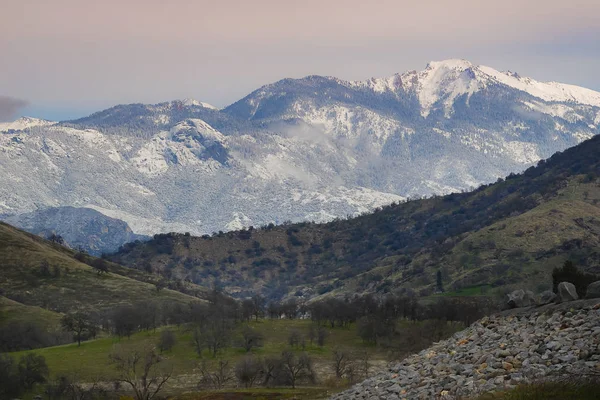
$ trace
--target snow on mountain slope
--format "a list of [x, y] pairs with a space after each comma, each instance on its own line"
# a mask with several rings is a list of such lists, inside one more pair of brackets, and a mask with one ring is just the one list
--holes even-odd
[[168, 231], [188, 231], [195, 234], [287, 221], [313, 220], [319, 222], [366, 212], [378, 206], [411, 197], [465, 190], [524, 169], [540, 160], [600, 133], [600, 93], [557, 83], [543, 83], [458, 60], [431, 62], [425, 69], [361, 82], [350, 82], [330, 77], [311, 76], [301, 79], [287, 79], [264, 86], [221, 111], [196, 100], [173, 101], [153, 105], [135, 104], [116, 106], [81, 119], [52, 125], [40, 124], [0, 134], [0, 214], [17, 214], [51, 206], [87, 207], [127, 222], [136, 233], [147, 234]]
[[28, 117], [22, 117], [12, 122], [0, 123], [0, 132], [7, 132], [10, 130], [21, 130], [33, 127], [40, 126], [49, 126], [57, 123], [55, 122], [36, 118]]
[[584, 88], [572, 85], [557, 83], [559, 82], [540, 82], [530, 78], [522, 77], [515, 73], [505, 72], [499, 72], [490, 67], [480, 66], [478, 69], [500, 83], [528, 93], [543, 100], [553, 102], [572, 102], [600, 107], [600, 93]]
[[474, 93], [491, 85], [500, 84], [513, 88], [548, 102], [567, 102], [600, 107], [600, 93], [582, 87], [554, 82], [542, 82], [510, 72], [501, 72], [486, 66], [477, 66], [465, 60], [452, 59], [438, 62], [430, 62], [424, 70], [420, 72], [412, 71], [386, 78], [373, 79], [366, 81], [349, 82], [349, 86], [360, 87], [367, 87], [378, 93], [408, 91], [413, 91], [417, 93], [422, 109], [421, 113], [426, 118], [431, 108], [439, 99], [445, 99], [446, 112], [449, 112], [455, 99], [460, 96], [465, 95], [469, 97]]
[[[270, 222], [280, 223], [286, 220], [301, 221], [312, 215], [353, 215], [393, 201], [403, 200], [401, 196], [364, 189], [337, 187], [336, 177], [324, 171], [332, 169], [327, 162], [305, 164], [316, 151], [309, 143], [298, 144], [296, 138], [286, 138], [265, 133], [255, 136], [225, 136], [200, 119], [183, 120], [168, 131], [163, 131], [147, 139], [137, 135], [121, 136], [88, 129], [80, 130], [67, 125], [38, 128], [0, 136], [0, 172], [3, 183], [0, 188], [0, 213], [17, 214], [47, 206], [70, 205], [91, 208], [128, 223], [135, 233], [148, 234], [167, 231], [188, 231], [198, 235], [224, 229], [233, 229]], [[270, 156], [282, 163], [264, 163]], [[302, 178], [310, 174], [315, 178], [309, 183]], [[336, 149], [329, 149], [322, 152], [333, 156]]]
[[214, 110], [218, 110], [218, 108], [208, 103], [199, 101], [194, 99], [183, 99], [182, 102], [184, 106], [199, 106], [210, 109]]

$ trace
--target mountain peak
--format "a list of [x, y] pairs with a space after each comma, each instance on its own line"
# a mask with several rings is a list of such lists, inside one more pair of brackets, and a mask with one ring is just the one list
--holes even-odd
[[458, 70], [465, 70], [474, 66], [472, 63], [467, 60], [463, 59], [446, 59], [448, 60], [436, 61], [432, 61], [427, 64], [426, 69], [430, 69], [443, 68]]
[[217, 110], [218, 110], [218, 108], [208, 103], [199, 101], [195, 99], [187, 98], [182, 100], [177, 100], [174, 102], [179, 102], [183, 105], [187, 107], [194, 106], [198, 106], [210, 109]]
[[[500, 85], [521, 91], [546, 102], [569, 102], [600, 107], [600, 93], [586, 88], [555, 82], [543, 82], [527, 77], [523, 77], [517, 73], [509, 71], [501, 72], [493, 68], [482, 65], [475, 65], [465, 59], [450, 59], [430, 62], [422, 72], [411, 71], [401, 75], [404, 90], [413, 90], [417, 95], [422, 107], [422, 115], [426, 117], [435, 103], [443, 99], [446, 117], [451, 114], [454, 101], [457, 97], [464, 95], [470, 96], [482, 89], [492, 85]], [[388, 77], [377, 81], [389, 81]]]
[[22, 116], [14, 121], [8, 122], [0, 123], [0, 132], [5, 132], [11, 130], [22, 130], [38, 126], [47, 126], [56, 124], [57, 122], [26, 116]]

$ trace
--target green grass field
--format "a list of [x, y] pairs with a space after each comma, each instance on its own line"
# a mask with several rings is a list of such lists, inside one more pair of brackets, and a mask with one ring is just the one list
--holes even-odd
[[[127, 338], [106, 337], [84, 342], [78, 348], [77, 343], [33, 350], [37, 354], [44, 356], [51, 372], [51, 379], [63, 375], [76, 377], [80, 381], [109, 381], [115, 377], [115, 370], [109, 363], [108, 356], [115, 346], [132, 347], [139, 347], [156, 344], [160, 335], [160, 329], [155, 331], [139, 332]], [[313, 358], [315, 370], [320, 377], [331, 375], [332, 355], [333, 349], [338, 347], [355, 351], [367, 349], [372, 355], [372, 363], [375, 369], [385, 364], [385, 353], [371, 345], [364, 344], [353, 326], [349, 328], [337, 328], [329, 330], [329, 335], [323, 348], [307, 342], [304, 350]], [[193, 390], [198, 382], [197, 367], [200, 360], [191, 343], [192, 333], [183, 327], [165, 327], [161, 329], [172, 329], [176, 334], [177, 341], [172, 350], [162, 353], [167, 362], [173, 369], [173, 377], [169, 384], [168, 393], [177, 393], [186, 390]], [[264, 336], [264, 347], [251, 350], [251, 354], [261, 357], [281, 354], [282, 351], [290, 348], [287, 341], [291, 330], [296, 329], [306, 335], [311, 322], [307, 320], [261, 320], [248, 323]], [[244, 324], [240, 324], [233, 339], [233, 346], [220, 352], [217, 358], [229, 361], [231, 367], [248, 353], [240, 347], [235, 347], [235, 342]], [[203, 359], [212, 360], [212, 355], [207, 350], [203, 354]], [[11, 353], [17, 357], [27, 352]], [[295, 348], [294, 351], [301, 352], [303, 348]]]

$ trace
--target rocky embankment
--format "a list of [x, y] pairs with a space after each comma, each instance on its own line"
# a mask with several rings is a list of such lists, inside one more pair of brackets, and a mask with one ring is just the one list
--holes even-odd
[[577, 300], [564, 303], [513, 309], [480, 320], [447, 340], [435, 344], [422, 352], [408, 357], [385, 372], [379, 374], [333, 397], [335, 399], [455, 399], [474, 396], [480, 393], [508, 389], [522, 383], [567, 376], [571, 374], [600, 374], [600, 298], [586, 300]]

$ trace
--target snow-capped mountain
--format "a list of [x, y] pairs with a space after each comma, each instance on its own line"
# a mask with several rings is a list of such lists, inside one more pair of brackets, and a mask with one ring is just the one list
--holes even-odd
[[22, 117], [12, 122], [2, 123], [0, 121], [0, 132], [16, 131], [30, 128], [38, 126], [48, 126], [56, 124], [56, 122], [36, 118], [28, 117]]
[[88, 207], [127, 222], [136, 233], [148, 234], [167, 231], [189, 231], [196, 234], [275, 222], [307, 220], [322, 221], [368, 211], [377, 206], [415, 196], [447, 193], [494, 181], [600, 133], [600, 92], [552, 82], [546, 83], [456, 59], [431, 63], [421, 72], [412, 71], [386, 78], [352, 82], [329, 77], [312, 76], [301, 79], [286, 79], [263, 87], [223, 110], [195, 100], [174, 101], [155, 105], [120, 105], [75, 121], [46, 126], [39, 126], [0, 135], [0, 213], [20, 213], [50, 206]]

